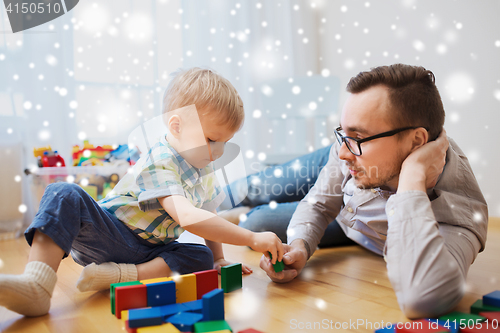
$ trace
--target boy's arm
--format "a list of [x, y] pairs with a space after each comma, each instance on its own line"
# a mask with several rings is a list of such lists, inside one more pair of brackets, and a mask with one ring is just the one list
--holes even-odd
[[273, 258], [273, 264], [277, 260], [282, 260], [283, 252], [283, 245], [278, 237], [273, 232], [267, 232], [255, 233], [251, 231], [235, 225], [211, 212], [194, 207], [184, 196], [178, 195], [173, 195], [160, 198], [158, 200], [167, 213], [185, 230], [211, 241], [216, 242], [250, 247], [256, 251], [264, 253], [270, 251]]
[[[214, 262], [216, 262], [221, 259], [224, 259], [223, 249], [222, 248], [222, 244], [218, 242], [210, 241], [212, 240], [205, 239], [205, 242], [208, 248], [212, 251], [214, 259]], [[216, 209], [211, 212], [215, 215], [217, 215]]]

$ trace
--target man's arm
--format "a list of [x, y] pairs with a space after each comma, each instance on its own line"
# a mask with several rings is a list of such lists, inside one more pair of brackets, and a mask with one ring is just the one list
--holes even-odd
[[293, 279], [301, 272], [310, 256], [314, 253], [327, 227], [336, 217], [340, 211], [343, 202], [342, 183], [344, 176], [341, 171], [340, 160], [338, 156], [338, 145], [336, 142], [330, 151], [328, 162], [321, 171], [315, 184], [298, 205], [293, 215], [287, 230], [287, 234], [288, 244], [285, 248], [284, 262], [286, 266], [284, 271], [279, 273], [275, 273], [266, 256], [261, 257], [260, 266], [274, 282], [287, 282]]
[[444, 131], [436, 141], [428, 143], [411, 153], [402, 165], [397, 193], [388, 200], [386, 211], [388, 219], [388, 230], [385, 253], [389, 278], [398, 298], [399, 305], [407, 317], [412, 318], [432, 317], [440, 315], [448, 311], [460, 301], [465, 291], [465, 280], [468, 269], [475, 258], [481, 246], [477, 237], [468, 229], [443, 223], [438, 224], [425, 189], [434, 187], [445, 164], [446, 153], [449, 144]]

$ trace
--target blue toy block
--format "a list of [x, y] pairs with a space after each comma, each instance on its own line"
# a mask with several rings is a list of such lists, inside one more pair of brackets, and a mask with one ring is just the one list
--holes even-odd
[[202, 313], [203, 306], [202, 299], [199, 299], [201, 300], [197, 300], [183, 303], [182, 304], [187, 307], [189, 312]]
[[183, 303], [177, 303], [173, 304], [166, 305], [159, 307], [164, 322], [168, 322], [168, 318], [180, 312], [184, 312], [189, 310], [188, 309]]
[[194, 330], [194, 324], [202, 320], [203, 319], [203, 315], [201, 314], [189, 312], [183, 312], [172, 316], [167, 320], [182, 332], [193, 332]]
[[375, 333], [395, 333], [396, 331], [395, 325], [393, 325], [393, 326], [389, 328], [390, 327], [386, 327], [376, 330]]
[[147, 301], [149, 307], [154, 307], [177, 303], [176, 302], [176, 287], [174, 281], [166, 281], [162, 282], [147, 284]]
[[495, 291], [483, 296], [483, 304], [489, 306], [500, 307], [500, 290], [496, 290], [498, 291]]
[[224, 320], [224, 290], [220, 289], [216, 289], [202, 296], [203, 308], [202, 313], [203, 315], [203, 321], [215, 321]]
[[154, 308], [150, 308], [136, 309], [129, 310], [128, 317], [129, 327], [132, 328], [161, 325], [163, 323], [162, 314], [159, 307]]

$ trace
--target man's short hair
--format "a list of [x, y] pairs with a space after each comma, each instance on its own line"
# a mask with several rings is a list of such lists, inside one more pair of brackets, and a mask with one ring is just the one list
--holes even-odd
[[445, 114], [441, 98], [435, 83], [435, 77], [433, 73], [420, 66], [413, 66], [402, 64], [395, 64], [390, 66], [382, 66], [373, 68], [369, 71], [361, 72], [350, 80], [347, 86], [347, 91], [351, 93], [357, 93], [362, 92], [373, 86], [379, 85], [383, 85], [387, 87], [389, 91], [389, 99], [392, 109], [392, 117], [391, 121], [396, 128], [410, 126], [420, 126], [426, 128], [429, 133], [429, 141], [435, 140], [441, 132], [444, 124]]
[[163, 101], [163, 113], [175, 110], [190, 105], [194, 104], [201, 117], [206, 114], [206, 107], [211, 109], [209, 116], [213, 116], [215, 120], [221, 124], [226, 125], [233, 130], [238, 130], [242, 127], [244, 120], [244, 112], [243, 103], [238, 93], [232, 84], [226, 79], [213, 70], [195, 67], [188, 69], [180, 69], [171, 74], [171, 79], [164, 94]]

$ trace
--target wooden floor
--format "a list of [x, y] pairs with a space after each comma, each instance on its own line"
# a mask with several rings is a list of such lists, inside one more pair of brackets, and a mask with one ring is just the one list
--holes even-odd
[[[299, 278], [290, 283], [282, 285], [271, 282], [258, 266], [260, 255], [244, 247], [225, 246], [226, 258], [235, 262], [243, 262], [253, 267], [254, 273], [243, 278], [243, 289], [225, 295], [226, 318], [235, 332], [251, 327], [268, 333], [287, 332], [317, 332], [326, 331], [349, 332], [373, 332], [369, 325], [376, 327], [381, 323], [407, 321], [398, 306], [395, 295], [388, 279], [384, 260], [357, 246], [320, 250], [316, 252]], [[74, 287], [82, 268], [70, 259], [65, 259], [61, 265], [49, 315], [36, 318], [25, 318], [0, 307], [0, 332], [62, 332], [66, 333], [81, 332], [100, 332], [104, 333], [123, 332], [122, 322], [110, 314], [109, 291], [81, 293]], [[490, 223], [486, 250], [478, 256], [469, 273], [466, 294], [455, 310], [468, 312], [471, 304], [483, 295], [494, 290], [500, 290], [500, 219], [490, 219]], [[22, 237], [16, 240], [0, 241], [0, 273], [17, 274], [22, 272], [26, 263], [29, 249]], [[361, 324], [356, 328], [341, 329], [340, 325], [348, 326], [350, 322]], [[300, 329], [315, 324], [317, 329]], [[331, 324], [332, 328], [317, 325]]]

